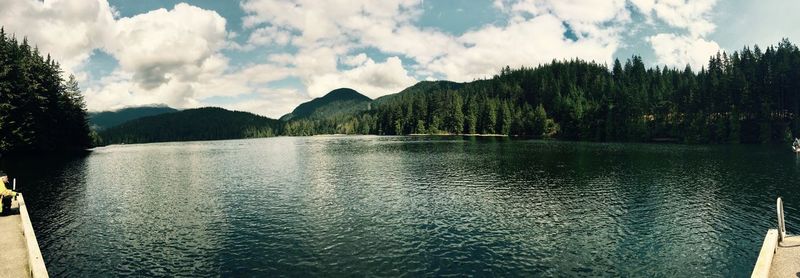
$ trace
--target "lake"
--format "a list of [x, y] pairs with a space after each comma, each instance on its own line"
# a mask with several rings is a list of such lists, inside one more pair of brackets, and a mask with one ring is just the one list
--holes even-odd
[[81, 157], [61, 158], [50, 157], [4, 158], [0, 167], [16, 179], [25, 196], [49, 273], [57, 277], [152, 276], [420, 276], [470, 275], [481, 276], [749, 276], [767, 229], [775, 226], [775, 197], [784, 196], [789, 233], [800, 232], [800, 159], [785, 146], [711, 146], [652, 144], [585, 143], [497, 138], [435, 137], [325, 136], [107, 146]]

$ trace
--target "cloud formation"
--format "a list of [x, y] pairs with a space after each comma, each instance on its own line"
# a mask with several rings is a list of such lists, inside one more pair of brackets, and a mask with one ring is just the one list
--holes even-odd
[[113, 34], [103, 48], [117, 59], [122, 70], [134, 73], [134, 81], [144, 89], [154, 89], [174, 79], [178, 81], [196, 81], [197, 77], [207, 71], [219, 72], [220, 68], [225, 66], [225, 59], [216, 55], [226, 41], [226, 20], [215, 12], [201, 9], [184, 3], [179, 3], [172, 10], [160, 9], [130, 17], [118, 19], [112, 26]]
[[659, 63], [674, 67], [682, 67], [688, 64], [696, 70], [705, 65], [709, 57], [721, 49], [717, 43], [706, 38], [709, 34], [715, 30], [716, 26], [711, 20], [711, 13], [717, 0], [631, 0], [638, 10], [651, 20], [657, 19], [672, 27], [684, 30], [686, 33], [679, 34], [671, 33], [660, 33], [647, 38], [656, 54]]
[[[415, 78], [411, 77], [398, 57], [391, 57], [382, 63], [378, 63], [360, 54], [349, 61], [351, 65], [356, 65], [352, 69], [339, 72], [313, 76], [309, 82], [308, 91], [312, 93], [311, 97], [318, 97], [323, 95], [333, 89], [343, 87], [354, 88], [358, 88], [359, 92], [373, 99], [384, 95], [398, 92], [412, 85], [418, 81]], [[363, 57], [367, 60], [358, 61]]]
[[617, 39], [613, 38], [588, 36], [574, 40], [563, 36], [567, 30], [562, 21], [550, 14], [544, 14], [533, 18], [514, 21], [503, 27], [496, 27], [492, 26], [466, 33], [455, 39], [459, 46], [451, 50], [445, 55], [432, 62], [429, 66], [429, 70], [442, 74], [449, 79], [459, 81], [469, 81], [493, 75], [502, 67], [507, 65], [515, 67], [536, 65], [549, 62], [555, 59], [569, 59], [577, 57], [602, 63], [611, 61], [618, 45]]
[[658, 34], [647, 38], [654, 50], [658, 60], [658, 63], [676, 67], [684, 66], [688, 64], [695, 70], [699, 70], [707, 64], [711, 55], [719, 51], [720, 47], [716, 42], [706, 40], [702, 38], [694, 38], [687, 36], [683, 36], [671, 34]]
[[[406, 66], [416, 73], [408, 76], [407, 71], [394, 71], [392, 80], [408, 80], [415, 77], [422, 79], [438, 77], [456, 81], [469, 81], [490, 76], [504, 66], [535, 65], [551, 61], [556, 58], [581, 58], [603, 62], [610, 61], [619, 44], [619, 27], [607, 23], [612, 21], [629, 22], [629, 15], [623, 0], [596, 1], [591, 3], [584, 1], [496, 1], [495, 5], [511, 18], [506, 26], [486, 25], [464, 34], [455, 35], [435, 29], [421, 28], [414, 24], [421, 12], [421, 1], [398, 0], [390, 1], [319, 1], [299, 0], [285, 1], [263, 0], [247, 0], [240, 5], [247, 14], [244, 19], [245, 27], [254, 28], [250, 41], [263, 36], [258, 31], [267, 28], [292, 31], [292, 38], [283, 40], [300, 49], [291, 55], [294, 67], [308, 89], [310, 96], [320, 95], [319, 82], [344, 73], [336, 65], [335, 60], [343, 61], [361, 49], [373, 48], [390, 55], [400, 55], [415, 62]], [[568, 32], [575, 34], [575, 39], [564, 35]], [[384, 89], [392, 88], [393, 84], [387, 84]]]
[[88, 107], [95, 110], [114, 109], [123, 106], [164, 103], [174, 107], [185, 108], [202, 105], [202, 101], [207, 88], [219, 88], [219, 83], [224, 83], [228, 86], [224, 92], [234, 90], [249, 91], [245, 83], [225, 82], [237, 79], [227, 73], [230, 61], [219, 52], [225, 46], [228, 35], [226, 28], [226, 20], [217, 13], [186, 4], [180, 3], [169, 10], [159, 9], [129, 17], [119, 18], [106, 28], [111, 31], [109, 38], [100, 48], [115, 58], [120, 65], [110, 77], [100, 80], [99, 84], [86, 89]]
[[49, 53], [65, 67], [69, 69], [76, 69], [90, 56], [93, 49], [102, 47], [111, 38], [111, 31], [107, 28], [114, 25], [114, 12], [106, 0], [83, 0], [79, 1], [59, 0], [36, 1], [28, 0], [16, 0], [14, 1], [0, 1], [0, 22], [4, 27], [6, 32], [14, 34], [19, 38], [26, 37], [32, 45], [36, 45], [45, 53]]
[[[412, 27], [411, 20], [417, 16], [420, 2], [415, 0], [364, 1], [314, 1], [302, 0], [284, 1], [262, 0], [247, 0], [240, 4], [246, 15], [243, 20], [244, 27], [253, 29], [248, 42], [274, 41], [285, 44], [289, 43], [298, 50], [293, 53], [285, 53], [272, 56], [273, 60], [290, 68], [305, 86], [309, 97], [318, 97], [338, 87], [351, 87], [369, 96], [374, 97], [392, 93], [417, 81], [410, 75], [396, 56], [378, 64], [364, 53], [352, 53], [366, 47], [374, 47], [386, 53], [398, 53], [414, 59], [430, 61], [440, 48], [424, 44], [430, 37], [417, 37], [409, 42], [410, 37], [424, 32]], [[432, 43], [448, 41], [440, 40]]]
[[[489, 0], [485, 7], [502, 16], [502, 20], [477, 24], [461, 31], [453, 31], [421, 23], [430, 6], [418, 0], [338, 0], [324, 1], [302, 0], [245, 0], [229, 4], [240, 11], [241, 18], [224, 18], [220, 13], [184, 3], [123, 17], [105, 0], [0, 0], [0, 20], [8, 32], [26, 37], [43, 52], [50, 53], [70, 72], [82, 77], [87, 103], [91, 110], [105, 110], [134, 105], [161, 103], [180, 108], [213, 105], [254, 112], [273, 117], [289, 112], [296, 105], [340, 87], [351, 87], [373, 98], [400, 91], [420, 80], [441, 79], [464, 81], [490, 77], [503, 67], [533, 66], [559, 59], [577, 58], [610, 64], [619, 50], [639, 43], [651, 49], [657, 63], [675, 67], [690, 65], [696, 69], [705, 64], [709, 56], [720, 50], [720, 45], [711, 38], [717, 28], [712, 19], [717, 0]], [[118, 62], [105, 76], [89, 76], [86, 66], [95, 50], [105, 52]], [[652, 27], [648, 34], [634, 34], [645, 25]], [[241, 22], [240, 26], [231, 26], [229, 22]]]
[[674, 27], [683, 28], [688, 30], [691, 36], [697, 37], [706, 35], [713, 31], [716, 27], [711, 21], [711, 12], [716, 3], [716, 0], [631, 0], [636, 7], [644, 14], [648, 16], [655, 16], [659, 19]]

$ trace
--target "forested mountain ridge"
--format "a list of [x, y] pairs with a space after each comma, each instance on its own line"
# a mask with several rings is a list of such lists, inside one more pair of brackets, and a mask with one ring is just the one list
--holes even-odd
[[290, 113], [279, 118], [285, 121], [296, 119], [315, 118], [320, 119], [335, 117], [344, 114], [351, 114], [362, 111], [368, 110], [371, 99], [350, 88], [340, 88], [334, 90], [323, 96], [301, 104]]
[[456, 90], [464, 86], [465, 83], [460, 83], [449, 81], [421, 81], [397, 93], [382, 96], [374, 100], [372, 104], [377, 105], [392, 101], [396, 101], [401, 98], [411, 98], [419, 96], [421, 94], [425, 94], [451, 90]]
[[491, 79], [474, 81], [452, 89], [437, 89], [407, 97], [393, 97], [365, 112], [339, 124], [340, 127], [359, 126], [355, 133], [388, 134], [437, 133], [466, 134], [480, 133], [552, 137], [569, 140], [608, 141], [649, 141], [666, 139], [690, 143], [753, 143], [784, 142], [800, 134], [800, 50], [786, 39], [775, 46], [746, 48], [731, 54], [722, 52], [710, 57], [708, 66], [696, 72], [689, 68], [680, 69], [657, 67], [648, 69], [637, 55], [624, 62], [616, 60], [610, 69], [605, 65], [580, 60], [558, 61], [532, 68], [504, 69]]
[[282, 125], [280, 121], [246, 112], [232, 111], [214, 107], [204, 107], [206, 108], [188, 109], [177, 112], [145, 117], [127, 122], [100, 132], [104, 144], [137, 143], [176, 141], [212, 140], [267, 137], [281, 134]]
[[[786, 39], [776, 46], [744, 48], [731, 54], [721, 52], [709, 58], [708, 66], [695, 71], [688, 67], [682, 69], [659, 67], [647, 68], [638, 55], [624, 61], [616, 60], [611, 66], [576, 59], [552, 62], [534, 67], [505, 68], [492, 78], [465, 83], [442, 81], [423, 81], [395, 94], [382, 97], [370, 102], [367, 110], [345, 110], [316, 117], [288, 117], [272, 130], [274, 135], [355, 134], [401, 135], [408, 134], [492, 134], [555, 138], [567, 140], [644, 142], [665, 140], [689, 143], [763, 143], [786, 142], [800, 133], [800, 50]], [[295, 111], [315, 111], [299, 106]], [[305, 112], [296, 114], [312, 115]]]
[[[401, 135], [408, 134], [495, 134], [593, 141], [645, 141], [668, 140], [690, 143], [768, 143], [785, 142], [800, 135], [800, 49], [785, 38], [775, 46], [744, 48], [731, 54], [722, 52], [710, 57], [708, 65], [696, 71], [690, 68], [646, 67], [640, 57], [635, 56], [625, 61], [615, 60], [611, 66], [576, 59], [557, 61], [533, 67], [505, 68], [492, 78], [465, 83], [442, 81], [422, 81], [400, 92], [373, 100], [351, 89], [336, 89], [325, 96], [302, 104], [280, 121], [244, 112], [229, 111], [219, 108], [201, 108], [169, 113], [171, 108], [153, 108], [157, 115], [138, 118], [142, 113], [132, 116], [133, 120], [102, 131], [103, 144], [195, 140], [228, 139], [282, 135], [353, 134]], [[0, 29], [0, 152], [61, 151], [86, 149], [98, 138], [92, 136], [82, 95], [74, 77], [64, 80], [59, 64], [27, 43], [8, 36]]]
[[152, 106], [128, 107], [113, 111], [91, 112], [88, 113], [90, 127], [96, 130], [102, 130], [133, 120], [144, 117], [157, 115], [167, 113], [177, 112], [179, 110], [162, 105], [154, 105]]
[[6, 34], [3, 28], [0, 28], [0, 153], [27, 152], [54, 152], [83, 150], [90, 146], [92, 140], [86, 118], [85, 104], [76, 79], [72, 76], [64, 80], [60, 66], [57, 62], [51, 59], [49, 55], [43, 56], [36, 47], [31, 47], [25, 38], [20, 42], [15, 38]]

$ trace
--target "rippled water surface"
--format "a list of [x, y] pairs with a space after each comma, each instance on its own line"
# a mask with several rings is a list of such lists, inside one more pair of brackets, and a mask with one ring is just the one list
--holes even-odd
[[704, 146], [582, 143], [461, 137], [363, 137], [313, 137], [110, 146], [97, 149], [85, 157], [5, 159], [0, 166], [17, 180], [25, 196], [49, 272], [57, 277], [154, 276], [309, 276], [400, 276], [478, 275], [517, 276], [749, 276], [767, 228], [774, 225], [774, 197], [785, 197], [789, 232], [800, 231], [800, 159], [782, 146]]

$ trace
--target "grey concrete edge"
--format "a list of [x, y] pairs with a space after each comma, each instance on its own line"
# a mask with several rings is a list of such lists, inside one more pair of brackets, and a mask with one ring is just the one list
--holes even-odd
[[23, 232], [28, 252], [28, 257], [31, 277], [36, 278], [45, 278], [49, 277], [34, 231], [31, 223], [25, 202], [21, 193], [18, 197], [20, 217], [22, 218]]
[[763, 278], [769, 277], [770, 269], [775, 252], [777, 248], [778, 242], [778, 229], [769, 229], [765, 237], [764, 242], [760, 251], [759, 256], [754, 267], [751, 277], [753, 278], [760, 277], [758, 278], [765, 277]]

